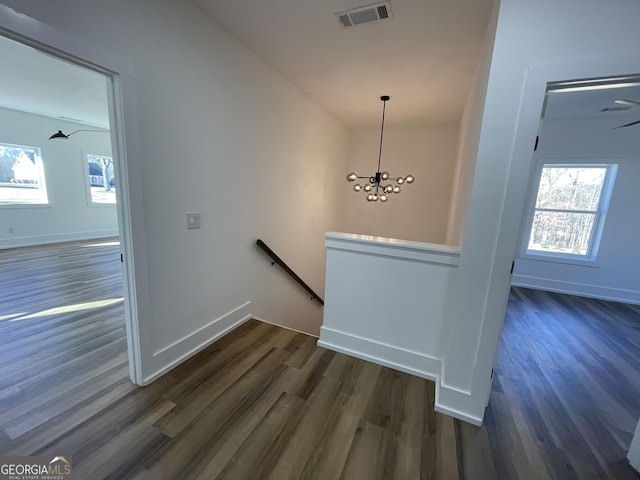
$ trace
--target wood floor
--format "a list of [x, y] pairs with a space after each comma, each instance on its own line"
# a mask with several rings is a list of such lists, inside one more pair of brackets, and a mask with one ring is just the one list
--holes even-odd
[[582, 479], [640, 479], [624, 458], [640, 413], [640, 307], [513, 288], [494, 377], [493, 391], [482, 429], [456, 421], [441, 415], [433, 412], [433, 383], [316, 347], [314, 338], [252, 320], [146, 388], [139, 388], [129, 383], [118, 245], [90, 242], [0, 251], [0, 455], [67, 455], [73, 458], [75, 478], [202, 479], [306, 478], [329, 479]]
[[317, 347], [314, 338], [256, 321], [248, 322], [148, 387], [135, 387], [128, 379], [118, 247], [68, 244], [53, 247], [9, 250], [0, 253], [0, 455], [71, 455], [77, 479], [124, 478], [151, 479], [305, 479], [458, 479], [453, 420], [433, 411], [434, 391], [433, 383]]
[[640, 307], [519, 288], [513, 288], [511, 294], [495, 372], [492, 395], [485, 417], [485, 424], [481, 429], [456, 421], [464, 477], [471, 480], [500, 479], [640, 479], [639, 475], [629, 466], [625, 456], [640, 415]]

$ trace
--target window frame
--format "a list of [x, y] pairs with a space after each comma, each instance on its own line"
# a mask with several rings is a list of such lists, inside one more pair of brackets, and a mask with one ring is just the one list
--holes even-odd
[[[598, 252], [611, 199], [619, 163], [616, 159], [580, 159], [573, 162], [566, 159], [556, 159], [542, 158], [538, 160], [528, 198], [527, 208], [521, 244], [520, 258], [532, 260], [572, 264], [597, 267]], [[605, 168], [606, 170], [596, 211], [562, 209], [537, 209], [536, 204], [542, 173], [544, 167], [557, 168]], [[595, 218], [588, 243], [588, 251], [584, 254], [564, 253], [536, 250], [529, 250], [529, 244], [536, 211], [543, 211], [593, 214]]]
[[116, 197], [116, 201], [112, 203], [104, 202], [94, 202], [91, 188], [90, 177], [88, 173], [88, 165], [90, 157], [109, 158], [112, 162], [112, 168], [114, 168], [114, 183], [115, 181], [115, 161], [112, 155], [107, 155], [82, 152], [82, 169], [86, 195], [87, 199], [87, 203], [89, 207], [102, 208], [114, 208], [117, 204], [117, 189], [115, 185], [114, 186]]
[[0, 199], [0, 208], [4, 209], [11, 208], [37, 208], [50, 207], [52, 205], [47, 186], [47, 175], [45, 171], [44, 163], [42, 155], [41, 148], [37, 146], [25, 145], [4, 142], [0, 142], [0, 146], [5, 146], [23, 149], [33, 150], [35, 163], [38, 173], [38, 181], [40, 196], [37, 202], [13, 203], [5, 203]]

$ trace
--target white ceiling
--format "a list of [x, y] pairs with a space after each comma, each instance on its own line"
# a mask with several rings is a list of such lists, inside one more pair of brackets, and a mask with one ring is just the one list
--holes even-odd
[[624, 106], [615, 104], [615, 100], [622, 99], [640, 102], [640, 84], [626, 87], [564, 92], [548, 93], [546, 106], [544, 114], [544, 119], [561, 119], [590, 118], [597, 117], [614, 119], [622, 124], [635, 119], [640, 120], [640, 107], [635, 107], [611, 111], [602, 111], [608, 108], [619, 108]]
[[215, 20], [277, 71], [305, 92], [314, 100], [351, 127], [374, 126], [379, 124], [381, 112], [380, 95], [390, 95], [391, 99], [387, 106], [387, 121], [391, 124], [445, 123], [459, 120], [477, 63], [494, 0], [391, 0], [393, 19], [343, 29], [333, 14], [371, 3], [371, 0], [194, 0]]
[[[345, 29], [341, 28], [333, 13], [364, 4], [359, 0], [269, 0], [239, 0], [232, 2], [213, 0], [196, 0], [239, 39], [326, 109], [352, 127], [379, 126], [381, 111], [380, 95], [390, 94], [386, 120], [390, 124], [444, 123], [458, 120], [464, 104], [493, 0], [392, 0], [392, 19]], [[0, 70], [0, 106], [57, 118], [69, 119], [100, 128], [108, 128], [106, 76], [52, 57], [37, 50], [0, 36], [0, 58], [4, 67]], [[640, 86], [548, 94], [545, 119], [604, 116], [624, 122], [640, 119], [640, 106], [621, 111], [601, 112], [605, 108], [615, 106], [615, 99], [640, 100]]]
[[30, 47], [4, 37], [0, 36], [0, 61], [3, 66], [0, 70], [0, 106], [21, 111], [70, 120], [101, 128], [109, 128], [106, 77], [98, 73], [66, 62], [50, 56]]

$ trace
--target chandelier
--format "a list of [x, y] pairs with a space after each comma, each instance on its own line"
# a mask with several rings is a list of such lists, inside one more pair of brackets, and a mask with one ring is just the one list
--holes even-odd
[[380, 139], [378, 165], [377, 170], [373, 176], [358, 176], [356, 172], [349, 173], [346, 177], [348, 182], [353, 182], [359, 179], [368, 179], [364, 186], [357, 182], [353, 187], [355, 192], [365, 191], [367, 201], [374, 202], [379, 201], [384, 202], [388, 201], [390, 194], [397, 194], [401, 192], [400, 185], [413, 183], [415, 179], [413, 175], [407, 175], [404, 177], [391, 177], [390, 173], [386, 171], [380, 172], [381, 163], [381, 159], [386, 103], [390, 98], [389, 96], [381, 96], [380, 98], [383, 103], [382, 123]]

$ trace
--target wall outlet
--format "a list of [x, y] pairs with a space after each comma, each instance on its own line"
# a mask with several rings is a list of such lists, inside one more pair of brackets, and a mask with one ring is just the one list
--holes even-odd
[[200, 212], [193, 212], [191, 213], [187, 213], [187, 229], [199, 229], [201, 224], [200, 217]]

